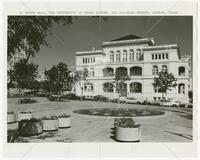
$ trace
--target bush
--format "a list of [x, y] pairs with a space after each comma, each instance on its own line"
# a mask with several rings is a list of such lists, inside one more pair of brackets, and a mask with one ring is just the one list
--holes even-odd
[[19, 103], [22, 104], [36, 103], [37, 101], [33, 99], [27, 98], [23, 98], [25, 99], [20, 99]]
[[59, 115], [58, 118], [69, 118], [71, 116], [67, 114], [61, 114], [63, 115]]
[[62, 95], [61, 98], [61, 99], [65, 99], [76, 100], [80, 100], [80, 97], [79, 97], [72, 93], [70, 93], [66, 95]]
[[56, 116], [46, 116], [42, 117], [42, 120], [57, 120], [59, 118]]
[[115, 118], [114, 121], [114, 126], [116, 127], [131, 128], [136, 128], [140, 126], [140, 124], [136, 124], [136, 122], [131, 118]]
[[101, 95], [96, 95], [98, 96], [94, 96], [94, 100], [96, 101], [107, 102], [108, 100], [108, 98]]

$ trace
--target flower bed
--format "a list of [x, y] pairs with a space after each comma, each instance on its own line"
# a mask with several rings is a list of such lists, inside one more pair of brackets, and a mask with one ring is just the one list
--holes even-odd
[[32, 117], [32, 112], [30, 111], [26, 112], [20, 112], [18, 115], [18, 119], [17, 117], [18, 121], [19, 121], [27, 119], [31, 119]]
[[43, 127], [43, 131], [54, 131], [58, 130], [59, 125], [58, 121], [58, 117], [56, 116], [51, 116], [49, 117], [43, 117], [42, 119]]
[[70, 115], [64, 114], [60, 115], [58, 117], [59, 124], [59, 128], [67, 128], [71, 127], [70, 120], [71, 119]]
[[11, 112], [7, 112], [7, 122], [8, 124], [13, 123], [17, 122], [16, 121], [16, 116], [14, 112], [12, 110]]
[[140, 124], [138, 124], [131, 118], [117, 118], [114, 120], [115, 134], [115, 138], [117, 141], [136, 142], [140, 141], [141, 139], [141, 133]]
[[41, 134], [43, 131], [42, 121], [40, 119], [32, 118], [30, 119], [25, 119], [20, 121], [18, 127], [19, 136], [20, 135], [25, 136], [29, 136]]

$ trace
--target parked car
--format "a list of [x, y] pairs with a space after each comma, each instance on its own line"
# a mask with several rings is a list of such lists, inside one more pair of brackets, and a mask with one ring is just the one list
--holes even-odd
[[170, 100], [172, 101], [168, 100], [161, 100], [161, 105], [166, 106], [175, 107], [179, 107], [181, 103], [180, 102], [176, 100], [177, 101]]
[[127, 103], [139, 104], [143, 104], [144, 102], [144, 100], [142, 99], [137, 99], [133, 97], [127, 97], [125, 101]]

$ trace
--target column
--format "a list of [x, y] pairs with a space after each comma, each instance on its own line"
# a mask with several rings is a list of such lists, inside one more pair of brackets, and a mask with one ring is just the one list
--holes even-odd
[[127, 67], [127, 75], [130, 76], [130, 69], [131, 68]]

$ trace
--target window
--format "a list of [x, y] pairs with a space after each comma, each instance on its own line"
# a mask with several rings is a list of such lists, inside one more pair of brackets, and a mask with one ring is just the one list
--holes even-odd
[[133, 76], [142, 75], [142, 68], [137, 66], [133, 67], [131, 67], [130, 70], [130, 75]]
[[114, 72], [112, 68], [106, 67], [108, 68], [104, 68], [103, 71], [103, 76], [105, 77], [109, 77], [114, 75]]
[[127, 96], [127, 84], [122, 82], [120, 83], [118, 83], [116, 88], [116, 92], [119, 93], [120, 90], [122, 94], [122, 96]]
[[168, 59], [168, 53], [166, 53], [166, 59]]
[[85, 62], [85, 58], [82, 59], [84, 65]]
[[116, 62], [120, 62], [121, 60], [121, 56], [120, 51], [117, 51], [116, 56]]
[[152, 75], [158, 75], [158, 66], [154, 65], [152, 71]]
[[93, 63], [95, 63], [95, 58], [93, 58]]
[[94, 68], [90, 68], [89, 76], [92, 77], [94, 77], [95, 73], [94, 72]]
[[130, 93], [142, 93], [142, 84], [137, 82], [134, 82], [130, 84]]
[[136, 52], [136, 60], [138, 61], [143, 60], [143, 54], [141, 50], [139, 49], [137, 49]]
[[185, 94], [185, 84], [182, 83], [178, 85], [178, 93], [181, 94]]
[[157, 59], [157, 54], [155, 54], [155, 59]]
[[165, 54], [162, 54], [162, 59], [165, 59]]
[[168, 70], [166, 65], [162, 65], [162, 72], [167, 72]]
[[161, 59], [161, 54], [159, 54], [159, 59]]
[[129, 56], [129, 60], [130, 62], [134, 61], [134, 51], [132, 50], [130, 50]]
[[94, 87], [93, 84], [89, 83], [85, 83], [87, 84], [84, 84], [84, 91], [87, 92], [93, 92], [94, 91]]
[[180, 76], [184, 76], [185, 74], [185, 67], [181, 66], [180, 68], [179, 66], [179, 74]]
[[157, 86], [155, 87], [154, 85], [154, 92], [157, 93], [162, 93], [162, 90]]
[[122, 60], [123, 62], [127, 62], [127, 52], [128, 51], [124, 50], [122, 56]]
[[103, 84], [103, 91], [106, 92], [113, 92], [114, 91], [113, 87], [114, 89], [114, 85], [112, 84], [113, 83], [107, 82]]
[[154, 60], [154, 54], [152, 54], [152, 60]]
[[112, 50], [110, 53], [110, 62], [114, 62], [114, 52]]

